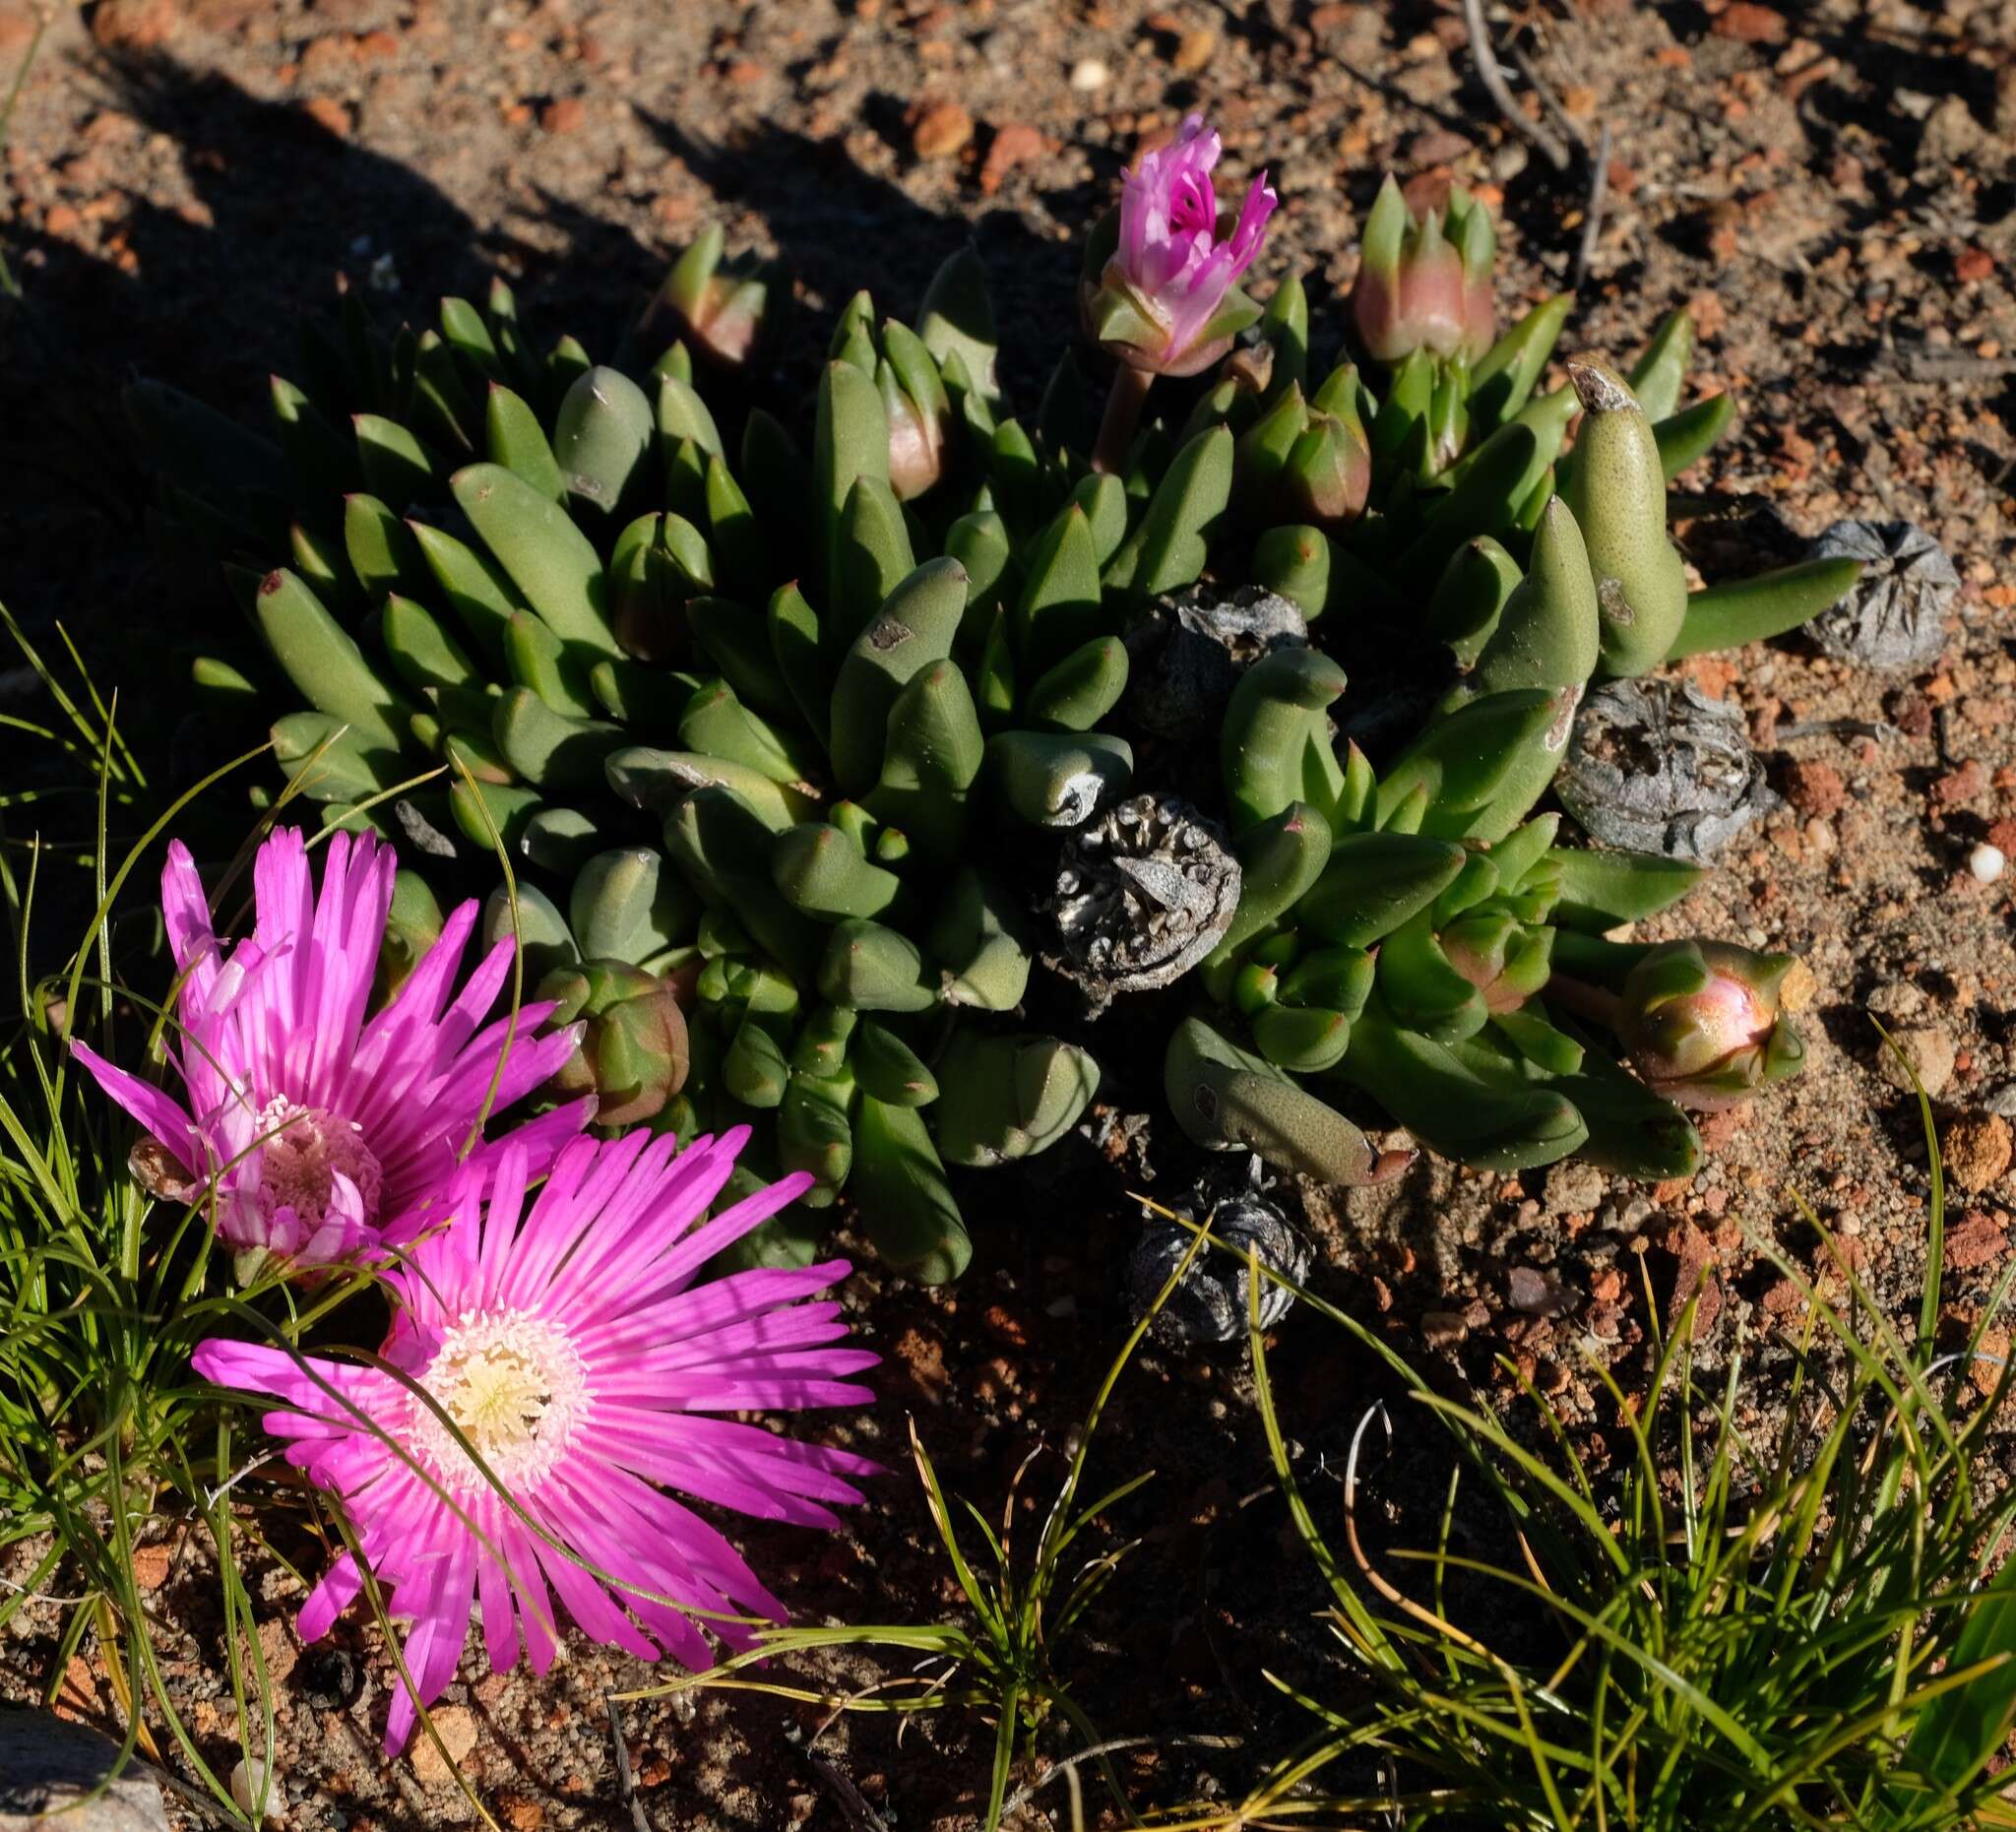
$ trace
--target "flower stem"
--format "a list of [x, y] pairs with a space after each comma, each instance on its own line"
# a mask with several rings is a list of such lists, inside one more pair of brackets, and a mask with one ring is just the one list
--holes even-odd
[[1117, 365], [1092, 458], [1092, 469], [1098, 473], [1113, 474], [1121, 474], [1155, 373], [1122, 362]]
[[1544, 999], [1558, 1003], [1577, 1016], [1599, 1023], [1613, 1031], [1619, 1028], [1622, 1001], [1616, 992], [1579, 980], [1557, 971], [1549, 979], [1543, 994]]

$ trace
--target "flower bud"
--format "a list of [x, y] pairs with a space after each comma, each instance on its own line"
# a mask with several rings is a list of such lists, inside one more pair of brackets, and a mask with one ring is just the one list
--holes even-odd
[[1333, 531], [1355, 519], [1364, 509], [1371, 483], [1371, 455], [1365, 432], [1354, 410], [1338, 413], [1311, 412], [1308, 425], [1290, 453], [1285, 474], [1291, 499], [1288, 520], [1305, 522]]
[[1444, 957], [1459, 976], [1482, 992], [1485, 1007], [1493, 1016], [1518, 1010], [1545, 985], [1549, 977], [1553, 929], [1529, 926], [1506, 915], [1481, 912], [1461, 916], [1443, 929], [1438, 938]]
[[1210, 174], [1220, 158], [1221, 140], [1198, 115], [1187, 116], [1173, 144], [1146, 154], [1125, 180], [1120, 205], [1097, 228], [1088, 245], [1081, 298], [1087, 333], [1124, 365], [1153, 374], [1193, 376], [1223, 358], [1238, 332], [1255, 322], [1262, 312], [1235, 284], [1257, 256], [1278, 200], [1264, 173], [1251, 184], [1236, 218], [1222, 216]]
[[1687, 940], [1658, 945], [1633, 967], [1622, 987], [1618, 1033], [1635, 1067], [1655, 1092], [1697, 1110], [1713, 1110], [1739, 1103], [1764, 1085], [1796, 1073], [1803, 1061], [1803, 1042], [1780, 1010], [1798, 1003], [1800, 986], [1811, 982], [1798, 962], [1789, 954], [1761, 954], [1732, 944]]
[[1418, 220], [1413, 217], [1394, 178], [1389, 173], [1365, 224], [1360, 268], [1352, 298], [1354, 320], [1367, 352], [1382, 363], [1395, 364], [1420, 348], [1442, 358], [1462, 354], [1474, 363], [1484, 355], [1493, 342], [1494, 312], [1490, 279], [1495, 240], [1487, 212], [1460, 187], [1452, 187], [1446, 212], [1431, 210]]
[[597, 1125], [614, 1130], [655, 1118], [684, 1084], [689, 1067], [688, 1029], [669, 980], [622, 962], [591, 961], [547, 975], [537, 990], [539, 998], [558, 1000], [553, 1022], [587, 1021], [576, 1052], [554, 1077], [552, 1086], [567, 1097], [598, 1095]]
[[781, 343], [791, 299], [791, 280], [782, 263], [748, 253], [724, 261], [724, 236], [719, 223], [710, 224], [674, 266], [645, 313], [639, 334], [653, 330], [665, 313], [694, 352], [724, 369], [760, 369], [768, 366]]
[[862, 290], [843, 310], [829, 352], [833, 359], [852, 364], [874, 382], [889, 428], [889, 484], [900, 502], [913, 500], [931, 488], [945, 472], [953, 409], [938, 366], [920, 338], [901, 321], [887, 320], [879, 329], [874, 325], [872, 297]]

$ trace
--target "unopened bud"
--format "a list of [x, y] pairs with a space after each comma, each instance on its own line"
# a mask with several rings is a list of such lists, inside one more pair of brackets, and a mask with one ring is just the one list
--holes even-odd
[[606, 1128], [622, 1128], [655, 1118], [685, 1083], [689, 1062], [687, 1025], [668, 980], [622, 962], [593, 961], [549, 974], [539, 986], [539, 997], [558, 1001], [554, 1023], [586, 1020], [578, 1050], [554, 1077], [554, 1086], [567, 1096], [597, 1095], [597, 1125]]
[[1638, 1072], [1657, 1092], [1684, 1106], [1707, 1111], [1736, 1104], [1769, 1083], [1795, 1074], [1803, 1061], [1803, 1042], [1782, 1014], [1787, 988], [1797, 983], [1797, 961], [1791, 955], [1758, 953], [1730, 943], [1691, 941], [1669, 942], [1653, 949], [1633, 969], [1623, 984], [1619, 1033]]
[[1442, 357], [1462, 355], [1475, 362], [1490, 348], [1495, 323], [1490, 278], [1496, 240], [1486, 211], [1459, 186], [1452, 189], [1446, 212], [1431, 210], [1418, 221], [1409, 210], [1395, 179], [1388, 175], [1365, 224], [1360, 268], [1351, 300], [1358, 333], [1370, 356], [1391, 366], [1420, 348]]

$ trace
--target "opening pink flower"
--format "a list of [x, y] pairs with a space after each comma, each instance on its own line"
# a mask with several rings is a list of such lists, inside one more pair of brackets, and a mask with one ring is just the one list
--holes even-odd
[[[691, 1669], [712, 1664], [712, 1644], [683, 1611], [592, 1573], [700, 1611], [783, 1620], [785, 1610], [724, 1538], [666, 1489], [761, 1518], [829, 1529], [840, 1524], [828, 1505], [862, 1499], [850, 1480], [877, 1470], [861, 1456], [798, 1442], [718, 1414], [860, 1405], [873, 1395], [849, 1379], [880, 1358], [842, 1343], [848, 1331], [837, 1301], [803, 1302], [848, 1274], [845, 1260], [801, 1269], [747, 1271], [694, 1287], [701, 1266], [808, 1188], [810, 1177], [795, 1173], [704, 1220], [748, 1134], [743, 1128], [679, 1152], [670, 1136], [570, 1143], [527, 1213], [528, 1155], [508, 1142], [492, 1169], [460, 1172], [449, 1205], [456, 1221], [414, 1247], [410, 1264], [387, 1276], [403, 1305], [381, 1358], [411, 1376], [484, 1459], [508, 1502], [425, 1403], [390, 1373], [240, 1343], [206, 1341], [193, 1362], [207, 1379], [283, 1400], [264, 1421], [315, 1483], [341, 1496], [393, 1615], [411, 1618], [405, 1654], [419, 1703], [434, 1701], [454, 1676], [475, 1606], [493, 1672], [511, 1668], [521, 1649], [542, 1674], [556, 1653], [554, 1597], [586, 1634], [651, 1662], [664, 1652]], [[325, 1572], [298, 1618], [303, 1640], [320, 1637], [363, 1587], [357, 1563], [347, 1551]], [[392, 1706], [385, 1747], [402, 1748], [415, 1723], [415, 1696], [402, 1687]], [[712, 1622], [723, 1642], [748, 1645], [746, 1626]]]
[[[535, 1035], [552, 1006], [535, 1003], [483, 1025], [509, 975], [514, 943], [500, 940], [451, 1001], [457, 970], [478, 915], [473, 901], [459, 908], [384, 1010], [365, 1019], [396, 878], [396, 856], [370, 835], [332, 837], [318, 898], [301, 830], [277, 828], [261, 846], [254, 868], [256, 916], [252, 936], [227, 946], [217, 938], [200, 877], [185, 846], [171, 842], [161, 881], [168, 945], [181, 978], [170, 1053], [189, 1105], [76, 1042], [75, 1053], [106, 1093], [148, 1130], [158, 1149], [135, 1158], [152, 1188], [195, 1204], [216, 1198], [220, 1235], [238, 1249], [260, 1248], [303, 1264], [327, 1264], [371, 1246], [409, 1241], [436, 1219], [427, 1207], [449, 1177], [486, 1103], [498, 1111], [548, 1080], [574, 1052], [578, 1030]], [[593, 1113], [593, 1099], [557, 1109], [514, 1133], [538, 1174]]]
[[1211, 176], [1221, 155], [1221, 139], [1198, 114], [1186, 117], [1173, 144], [1146, 154], [1125, 180], [1118, 210], [1117, 239], [1087, 296], [1086, 313], [1090, 333], [1125, 364], [1148, 372], [1180, 376], [1197, 373], [1225, 354], [1236, 333], [1259, 318], [1260, 310], [1236, 285], [1258, 254], [1278, 199], [1264, 172], [1250, 185], [1230, 233], [1220, 239], [1218, 202]]

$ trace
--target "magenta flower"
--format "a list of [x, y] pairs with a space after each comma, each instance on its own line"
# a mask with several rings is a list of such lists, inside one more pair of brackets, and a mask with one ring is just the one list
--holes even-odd
[[[473, 901], [459, 908], [385, 1009], [365, 1019], [394, 886], [397, 858], [370, 836], [334, 835], [317, 898], [300, 830], [276, 829], [261, 846], [254, 868], [256, 916], [252, 936], [227, 946], [215, 935], [203, 886], [186, 847], [171, 842], [161, 879], [166, 934], [181, 979], [170, 1058], [183, 1082], [189, 1106], [77, 1042], [74, 1051], [100, 1086], [150, 1133], [157, 1149], [136, 1151], [135, 1165], [156, 1192], [195, 1204], [216, 1198], [220, 1232], [229, 1244], [314, 1265], [343, 1259], [369, 1245], [405, 1243], [437, 1219], [428, 1212], [488, 1102], [498, 1111], [548, 1080], [574, 1053], [577, 1028], [535, 1036], [552, 1006], [532, 1003], [479, 1029], [510, 972], [513, 942], [500, 940], [450, 1003], [457, 970], [477, 916]], [[593, 1114], [592, 1098], [534, 1120], [514, 1133], [537, 1175]]]
[[[492, 1671], [509, 1670], [523, 1647], [536, 1673], [556, 1655], [554, 1597], [587, 1635], [652, 1662], [662, 1650], [692, 1670], [712, 1664], [712, 1647], [686, 1609], [782, 1620], [786, 1611], [719, 1531], [665, 1489], [761, 1518], [829, 1529], [840, 1524], [828, 1505], [862, 1499], [849, 1479], [876, 1472], [868, 1459], [785, 1438], [720, 1414], [864, 1404], [872, 1394], [847, 1378], [877, 1361], [875, 1354], [847, 1346], [838, 1302], [801, 1302], [847, 1275], [845, 1260], [802, 1269], [746, 1271], [695, 1287], [704, 1263], [802, 1193], [812, 1179], [797, 1172], [704, 1220], [747, 1136], [746, 1127], [678, 1152], [673, 1137], [574, 1140], [526, 1213], [528, 1154], [508, 1141], [490, 1172], [466, 1168], [450, 1196], [454, 1225], [424, 1239], [388, 1279], [402, 1304], [381, 1357], [423, 1389], [488, 1464], [494, 1485], [412, 1388], [381, 1370], [222, 1340], [201, 1344], [193, 1365], [214, 1383], [277, 1396], [285, 1406], [264, 1420], [314, 1483], [340, 1496], [394, 1615], [411, 1618], [404, 1649], [414, 1688], [394, 1698], [386, 1750], [404, 1746], [420, 1704], [435, 1700], [453, 1677], [477, 1604]], [[346, 1551], [321, 1578], [298, 1618], [303, 1641], [322, 1636], [363, 1586], [357, 1562]], [[754, 1639], [746, 1623], [711, 1622], [723, 1642], [741, 1647]]]
[[1250, 185], [1230, 234], [1221, 237], [1219, 207], [1211, 176], [1221, 155], [1220, 137], [1197, 115], [1186, 117], [1173, 144], [1145, 155], [1124, 181], [1116, 230], [1095, 237], [1090, 256], [1104, 263], [1088, 274], [1084, 315], [1091, 335], [1128, 366], [1151, 373], [1183, 376], [1197, 373], [1226, 354], [1235, 334], [1259, 318], [1261, 310], [1236, 287], [1264, 242], [1267, 223], [1279, 201], [1264, 172]]

